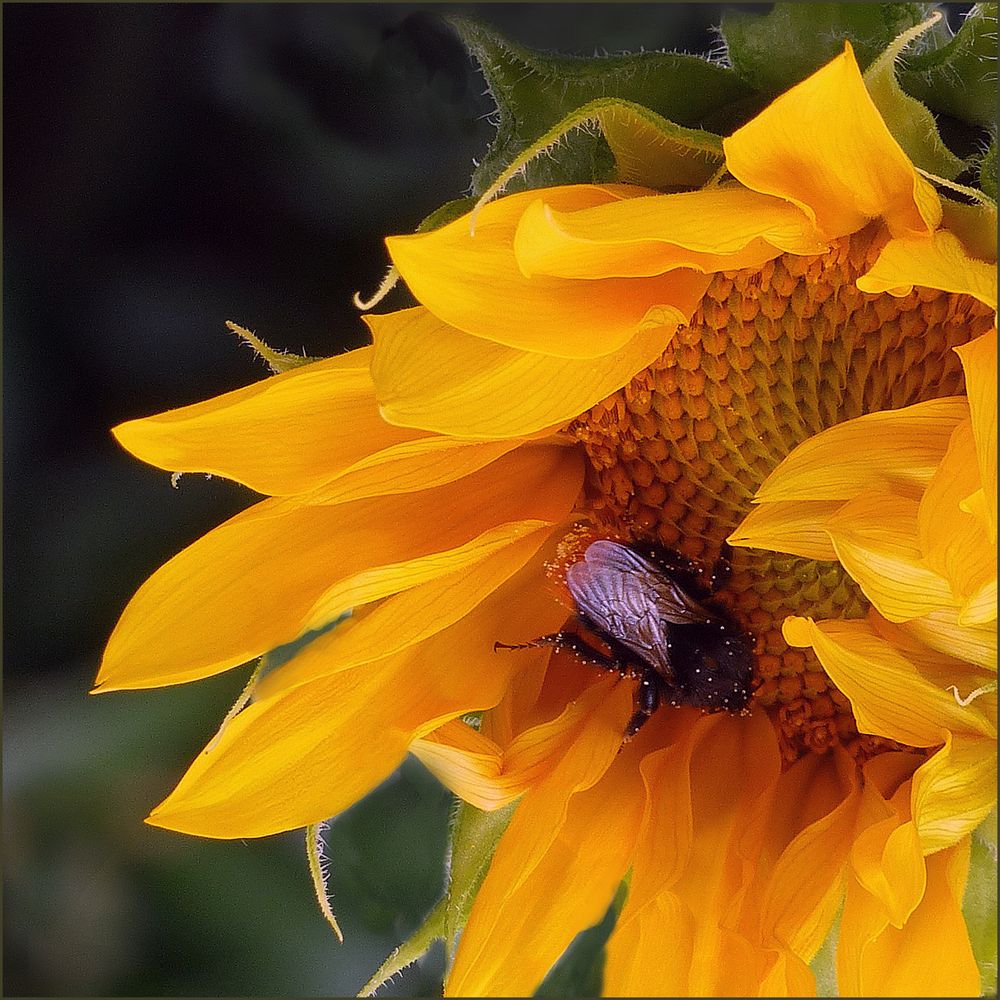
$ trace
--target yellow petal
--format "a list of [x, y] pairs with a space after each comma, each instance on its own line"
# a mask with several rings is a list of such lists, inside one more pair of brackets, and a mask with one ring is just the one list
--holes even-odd
[[542, 780], [552, 769], [587, 722], [594, 709], [590, 697], [580, 697], [568, 705], [557, 717], [519, 733], [505, 750], [480, 733], [457, 723], [452, 723], [413, 745], [411, 750], [441, 781], [461, 798], [481, 809], [494, 810], [511, 802]]
[[670, 891], [665, 891], [649, 900], [642, 908], [633, 908], [624, 920], [620, 917], [608, 945], [605, 973], [604, 995], [616, 997], [676, 997], [689, 996], [689, 975], [697, 933], [695, 918], [682, 900]]
[[997, 671], [997, 629], [992, 623], [976, 624], [960, 624], [958, 611], [954, 608], [945, 608], [905, 623], [903, 627], [914, 636], [933, 649], [959, 658], [993, 671]]
[[897, 997], [980, 996], [980, 980], [961, 909], [961, 901], [968, 869], [968, 841], [959, 846], [926, 858], [927, 878], [923, 898], [901, 930], [890, 926], [877, 901], [855, 882], [849, 886], [837, 949], [838, 985], [840, 995], [850, 997], [886, 996]]
[[[907, 621], [945, 607], [957, 606], [948, 581], [924, 564], [917, 534], [918, 503], [892, 494], [870, 492], [844, 504], [838, 512], [827, 520], [825, 526], [841, 563], [879, 612], [892, 622]], [[938, 530], [948, 530], [942, 524]]]
[[[676, 710], [668, 728], [676, 741], [646, 757], [641, 770], [647, 789], [647, 805], [637, 845], [629, 896], [608, 946], [604, 991], [611, 996], [727, 995], [740, 996], [756, 995], [766, 971], [773, 965], [774, 955], [732, 929], [738, 923], [739, 903], [752, 880], [754, 863], [767, 832], [765, 816], [781, 766], [774, 732], [764, 712], [747, 717], [691, 716]], [[659, 922], [660, 934], [653, 935], [654, 920]]]
[[596, 358], [621, 349], [641, 328], [676, 324], [690, 317], [708, 283], [704, 277], [691, 272], [647, 278], [610, 278], [581, 287], [578, 282], [542, 276], [527, 279], [518, 267], [513, 246], [516, 227], [525, 209], [540, 196], [558, 210], [578, 210], [648, 193], [647, 189], [617, 185], [605, 187], [578, 185], [523, 192], [491, 202], [480, 210], [473, 235], [469, 215], [431, 232], [387, 239], [391, 257], [416, 298], [444, 323], [469, 334], [509, 347], [570, 359]]
[[993, 529], [991, 518], [995, 520], [995, 511], [991, 513], [988, 509], [984, 489], [981, 487], [962, 499], [959, 505], [960, 509], [976, 518], [987, 532], [993, 541]]
[[736, 530], [727, 539], [730, 545], [783, 552], [815, 560], [832, 561], [837, 558], [836, 552], [823, 526], [824, 522], [843, 505], [839, 500], [825, 501], [784, 501], [765, 503], [753, 508]]
[[[372, 452], [420, 437], [419, 433], [389, 425], [380, 417], [367, 365], [372, 350], [365, 348], [348, 355], [314, 363], [209, 400], [117, 426], [113, 432], [121, 445], [142, 460], [171, 472], [205, 472], [236, 480], [263, 494], [287, 495], [312, 489]], [[344, 359], [363, 354], [365, 367], [345, 367]]]
[[628, 746], [619, 754], [621, 736], [632, 706], [631, 688], [603, 679], [584, 694], [590, 706], [590, 716], [563, 757], [546, 778], [526, 793], [499, 845], [461, 937], [446, 989], [446, 996], [530, 996], [541, 979], [578, 932], [600, 921], [626, 870], [642, 812], [644, 796], [634, 749]]
[[150, 815], [150, 824], [200, 836], [223, 838], [260, 836], [309, 825], [342, 811], [374, 788], [401, 762], [410, 743], [463, 713], [489, 708], [498, 701], [518, 666], [517, 661], [494, 656], [493, 639], [510, 621], [518, 631], [534, 636], [552, 612], [532, 602], [541, 582], [541, 568], [530, 565], [462, 621], [422, 644], [364, 668], [337, 673], [250, 704], [195, 761], [174, 792]]
[[411, 751], [438, 780], [462, 799], [483, 810], [491, 811], [516, 800], [530, 785], [521, 782], [518, 774], [507, 780], [503, 772], [503, 750], [498, 744], [470, 726], [456, 719], [411, 744]]
[[995, 329], [956, 349], [964, 368], [980, 475], [983, 490], [991, 540], [995, 546], [997, 535], [997, 330]]
[[986, 587], [983, 604], [987, 598], [991, 581], [995, 599], [997, 572], [996, 548], [991, 544], [981, 521], [961, 508], [963, 500], [979, 489], [980, 480], [971, 420], [962, 422], [953, 433], [948, 450], [919, 505], [918, 518], [919, 545], [928, 567], [948, 580], [955, 598], [963, 603]]
[[[955, 686], [965, 695], [993, 678], [979, 666], [973, 663], [960, 642], [952, 650], [938, 650], [914, 633], [913, 625], [934, 616], [897, 624], [892, 623], [881, 617], [874, 609], [869, 609], [867, 620], [874, 633], [898, 649], [919, 671], [931, 683], [945, 690]], [[985, 701], [978, 704], [984, 711], [989, 707], [990, 702]], [[995, 722], [995, 716], [986, 711], [986, 716]]]
[[787, 500], [849, 500], [865, 491], [880, 490], [919, 499], [928, 485], [945, 453], [955, 427], [969, 415], [965, 397], [947, 397], [918, 403], [898, 410], [876, 412], [836, 425], [808, 439], [792, 451], [762, 484], [755, 498], [757, 502]]
[[953, 846], [976, 828], [995, 806], [997, 795], [997, 752], [996, 741], [963, 734], [948, 734], [944, 746], [919, 768], [914, 775], [912, 789], [912, 810], [917, 832], [925, 854]]
[[860, 801], [856, 767], [845, 750], [822, 758], [812, 755], [802, 758], [780, 777], [775, 799], [775, 813], [768, 821], [769, 833], [784, 846], [766, 882], [760, 918], [760, 933], [762, 940], [776, 939], [805, 961], [811, 961], [825, 940], [841, 902], [845, 872]]
[[426, 310], [419, 307], [387, 315], [364, 317], [375, 337], [375, 357], [372, 370], [384, 418], [402, 426], [419, 427], [472, 439], [499, 439], [523, 436], [564, 424], [620, 387], [660, 356], [672, 336], [673, 329], [647, 330], [639, 333], [618, 352], [590, 360], [571, 360], [520, 351], [483, 341], [443, 324]]
[[790, 645], [813, 648], [822, 665], [836, 685], [850, 700], [859, 731], [893, 739], [911, 746], [934, 746], [943, 742], [947, 730], [994, 737], [995, 729], [975, 706], [961, 707], [951, 693], [929, 682], [901, 651], [875, 634], [868, 623], [863, 621], [828, 621], [817, 624], [811, 618], [789, 617], [784, 621], [783, 634]]
[[916, 762], [915, 755], [889, 752], [863, 765], [863, 783], [857, 814], [856, 832], [850, 840], [851, 880], [856, 880], [877, 904], [875, 911], [883, 928], [887, 922], [901, 927], [919, 903], [926, 885], [926, 870], [920, 843], [910, 813], [910, 777]]
[[527, 207], [518, 225], [513, 246], [524, 276], [542, 275], [587, 279], [654, 276], [677, 268], [690, 268], [706, 273], [730, 269], [758, 267], [782, 253], [817, 254], [829, 249], [806, 216], [789, 203], [733, 185], [668, 195], [654, 195], [629, 199], [572, 212], [559, 212], [540, 197]]
[[[265, 698], [296, 685], [315, 680], [325, 675], [363, 665], [399, 652], [438, 633], [461, 619], [498, 588], [536, 554], [551, 533], [551, 526], [539, 527], [539, 522], [513, 522], [490, 534], [497, 543], [478, 546], [472, 561], [457, 570], [387, 598], [371, 608], [362, 611], [335, 629], [316, 638], [290, 661], [261, 679], [255, 690], [255, 697]], [[558, 629], [566, 615], [565, 608], [553, 601], [553, 610], [548, 632]]]
[[955, 293], [971, 295], [995, 309], [997, 304], [997, 288], [996, 265], [971, 258], [957, 237], [946, 230], [940, 230], [929, 235], [902, 237], [891, 240], [886, 244], [872, 268], [855, 282], [860, 290], [871, 293], [887, 292], [896, 296], [906, 296], [915, 285]]
[[[882, 904], [892, 927], [902, 927], [917, 907], [925, 891], [926, 873], [921, 842], [914, 824], [895, 814], [867, 827], [855, 839], [851, 852], [852, 866], [860, 884]], [[909, 794], [905, 786], [901, 794]]]
[[758, 996], [765, 997], [806, 997], [814, 995], [816, 990], [816, 980], [809, 966], [795, 955], [785, 951], [776, 954], [773, 966], [761, 980]]
[[801, 208], [830, 239], [857, 231], [873, 218], [883, 217], [894, 234], [925, 233], [936, 228], [942, 218], [940, 201], [930, 184], [921, 178], [887, 128], [868, 93], [849, 42], [843, 54], [775, 100], [766, 110], [723, 142], [728, 170], [748, 188], [785, 198]]
[[[994, 571], [992, 578], [988, 579], [969, 596], [966, 602], [959, 611], [958, 624], [962, 626], [984, 625], [997, 620], [997, 604], [998, 598], [997, 577]], [[996, 554], [994, 550], [993, 557], [995, 564]]]
[[455, 481], [484, 467], [524, 443], [521, 439], [479, 442], [432, 435], [386, 448], [365, 457], [316, 489], [298, 498], [302, 503], [313, 504], [341, 503], [361, 498], [409, 493]]
[[143, 585], [126, 608], [108, 644], [97, 683], [102, 690], [154, 686], [191, 680], [242, 663], [293, 639], [353, 606], [441, 576], [478, 560], [482, 544], [503, 539], [481, 535], [513, 521], [558, 521], [577, 497], [582, 475], [579, 456], [569, 449], [553, 446], [520, 449], [458, 482], [408, 495], [326, 506], [304, 507], [285, 500], [267, 500], [231, 519], [173, 558]]

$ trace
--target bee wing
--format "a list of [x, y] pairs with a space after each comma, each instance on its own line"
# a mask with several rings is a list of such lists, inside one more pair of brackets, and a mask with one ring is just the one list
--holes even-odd
[[601, 634], [614, 640], [634, 653], [647, 665], [651, 666], [668, 679], [674, 679], [668, 653], [668, 626], [658, 613], [657, 602], [644, 583], [633, 574], [623, 573], [613, 568], [585, 561], [569, 567], [567, 581], [581, 617]]
[[658, 615], [666, 622], [673, 624], [704, 624], [711, 620], [711, 614], [691, 597], [660, 567], [625, 545], [608, 540], [599, 540], [590, 545], [583, 556], [585, 564], [603, 567], [610, 571], [632, 579], [631, 585], [634, 589], [646, 591], [655, 603]]

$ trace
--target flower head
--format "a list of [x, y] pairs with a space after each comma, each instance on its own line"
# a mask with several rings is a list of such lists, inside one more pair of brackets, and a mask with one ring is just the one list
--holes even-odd
[[[961, 913], [971, 831], [995, 805], [996, 671], [996, 297], [993, 264], [970, 253], [933, 187], [912, 165], [874, 108], [850, 48], [724, 141], [730, 181], [674, 195], [625, 184], [561, 186], [507, 196], [432, 232], [389, 239], [390, 256], [420, 305], [367, 318], [374, 344], [209, 401], [117, 427], [117, 438], [138, 457], [169, 470], [218, 472], [270, 496], [175, 556], [138, 591], [112, 636], [98, 682], [100, 689], [165, 685], [211, 674], [313, 635], [294, 657], [259, 680], [251, 703], [228, 723], [149, 822], [206, 837], [255, 836], [315, 823], [356, 802], [412, 752], [464, 800], [487, 811], [518, 803], [473, 904], [446, 983], [450, 995], [528, 995], [577, 933], [600, 919], [629, 871], [629, 893], [609, 944], [605, 988], [610, 995], [797, 995], [816, 988], [809, 967], [843, 903], [838, 955], [841, 993], [976, 994], [980, 984]], [[753, 694], [749, 713], [663, 706], [624, 744], [641, 672], [595, 670], [572, 651], [536, 642], [561, 630], [571, 613], [559, 582], [597, 536], [684, 557], [753, 646]], [[732, 569], [725, 581], [708, 582], [721, 555]]]

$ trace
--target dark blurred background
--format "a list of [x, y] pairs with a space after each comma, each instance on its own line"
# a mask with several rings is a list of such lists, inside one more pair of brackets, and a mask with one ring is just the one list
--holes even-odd
[[[488, 147], [492, 106], [474, 66], [438, 17], [446, 5], [5, 5], [3, 9], [4, 153], [4, 994], [9, 995], [353, 995], [387, 953], [413, 929], [441, 891], [448, 797], [411, 762], [365, 802], [333, 822], [328, 835], [333, 903], [348, 940], [340, 947], [316, 910], [299, 834], [248, 842], [204, 842], [144, 826], [141, 819], [167, 793], [211, 734], [247, 678], [245, 670], [180, 688], [87, 697], [103, 643], [132, 591], [170, 555], [252, 500], [247, 491], [215, 479], [187, 476], [172, 490], [168, 475], [141, 465], [116, 448], [108, 429], [116, 423], [229, 390], [266, 375], [264, 365], [222, 325], [229, 318], [249, 326], [274, 346], [327, 356], [364, 341], [351, 294], [375, 290], [387, 264], [382, 235], [409, 231], [441, 202], [465, 194], [473, 163]], [[462, 5], [524, 44], [582, 54], [663, 47], [707, 52], [721, 9], [716, 4]], [[384, 994], [434, 994], [441, 958], [435, 954], [386, 989]]]

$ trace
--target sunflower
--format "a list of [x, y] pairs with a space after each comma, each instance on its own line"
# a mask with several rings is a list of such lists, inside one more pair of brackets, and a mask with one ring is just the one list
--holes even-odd
[[[878, 115], [850, 47], [725, 140], [726, 182], [672, 195], [629, 185], [576, 185], [513, 193], [435, 231], [388, 239], [390, 257], [420, 305], [366, 318], [374, 343], [204, 402], [116, 427], [122, 446], [159, 468], [226, 475], [267, 496], [170, 560], [133, 597], [110, 640], [97, 683], [101, 691], [194, 681], [309, 637], [290, 660], [267, 674], [147, 822], [216, 839], [259, 836], [318, 823], [366, 795], [411, 752], [465, 801], [487, 811], [518, 803], [473, 903], [445, 984], [448, 995], [529, 995], [578, 932], [598, 922], [626, 876], [629, 892], [608, 945], [605, 990], [609, 995], [807, 995], [816, 989], [810, 964], [841, 912], [836, 958], [842, 995], [978, 995], [981, 983], [961, 911], [972, 831], [994, 807], [996, 782], [996, 288], [994, 266], [967, 237], [959, 212], [913, 166]], [[584, 665], [571, 651], [530, 644], [565, 626], [567, 571], [595, 537], [659, 546], [689, 560], [705, 576], [726, 552], [731, 571], [713, 595], [753, 643], [752, 699], [746, 713], [665, 706], [623, 743], [636, 698], [636, 681]]]

